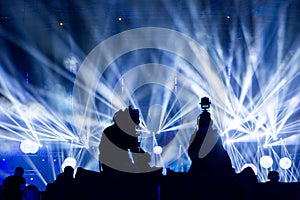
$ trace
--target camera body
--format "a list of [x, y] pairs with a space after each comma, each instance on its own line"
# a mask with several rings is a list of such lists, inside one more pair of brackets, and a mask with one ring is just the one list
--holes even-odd
[[201, 128], [209, 128], [211, 120], [211, 117], [209, 112], [208, 111], [208, 110], [210, 107], [211, 102], [210, 101], [208, 97], [202, 97], [201, 100], [200, 105], [201, 103], [201, 107], [203, 111], [200, 115], [198, 121], [198, 127]]
[[200, 104], [202, 109], [204, 110], [208, 110], [210, 107], [211, 102], [210, 101], [208, 97], [202, 97], [201, 100]]
[[139, 110], [137, 109], [133, 109], [133, 107], [131, 106], [129, 106], [129, 112], [130, 116], [134, 123], [138, 125], [140, 123], [139, 116]]

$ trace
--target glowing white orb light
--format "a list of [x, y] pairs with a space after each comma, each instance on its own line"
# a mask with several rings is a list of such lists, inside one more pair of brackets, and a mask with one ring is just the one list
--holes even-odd
[[257, 171], [258, 171], [256, 166], [254, 164], [250, 163], [246, 163], [246, 165], [245, 163], [241, 169], [242, 172], [245, 168], [250, 167], [251, 167], [255, 174], [256, 175], [257, 175]]
[[153, 151], [155, 154], [161, 154], [162, 152], [162, 147], [160, 146], [154, 146]]
[[269, 156], [262, 156], [260, 159], [260, 164], [263, 168], [267, 168], [266, 169], [271, 167], [273, 164], [273, 159]]
[[291, 167], [292, 163], [292, 162], [288, 157], [284, 157], [280, 159], [279, 164], [282, 169], [289, 169]]
[[64, 171], [64, 169], [66, 166], [70, 166], [74, 168], [75, 169], [77, 163], [75, 158], [71, 157], [67, 157], [64, 161], [61, 166], [62, 171]]
[[35, 153], [39, 150], [39, 144], [36, 143], [30, 140], [25, 140], [21, 142], [20, 147], [20, 148], [22, 152], [27, 154], [30, 153], [34, 154]]

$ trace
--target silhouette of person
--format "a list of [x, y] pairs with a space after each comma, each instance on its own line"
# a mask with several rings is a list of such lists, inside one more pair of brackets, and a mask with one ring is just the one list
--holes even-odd
[[255, 174], [255, 173], [251, 167], [245, 167], [241, 172], [237, 174], [237, 187], [240, 197], [239, 195], [239, 199], [249, 199], [249, 200], [253, 199], [257, 199], [257, 192], [258, 180]]
[[101, 184], [101, 188], [105, 188], [102, 194], [105, 199], [140, 199], [142, 195], [144, 199], [156, 199], [152, 196], [157, 194], [157, 183], [159, 179], [159, 170], [150, 166], [150, 155], [143, 150], [140, 146], [137, 129], [140, 123], [139, 116], [139, 110], [129, 107], [116, 112], [113, 118], [114, 123], [110, 126], [104, 129], [99, 146], [100, 155], [98, 156], [102, 166], [102, 171], [100, 171], [100, 180], [106, 184]]
[[280, 178], [279, 173], [278, 171], [272, 170], [274, 171], [269, 171], [268, 176], [267, 176], [269, 180], [268, 182], [271, 183], [278, 183]]
[[58, 174], [54, 182], [48, 184], [46, 190], [47, 194], [47, 198], [52, 197], [50, 198], [57, 199], [70, 199], [70, 200], [75, 198], [75, 192], [74, 188], [75, 188], [74, 168], [71, 166], [66, 166], [63, 171], [62, 173]]
[[257, 177], [256, 177], [255, 173], [251, 167], [247, 167], [245, 168], [238, 174], [237, 174], [239, 182], [241, 183], [245, 183], [254, 184], [258, 183]]
[[115, 173], [118, 171], [133, 173], [140, 172], [138, 171], [149, 169], [150, 155], [146, 154], [140, 146], [138, 139], [137, 128], [140, 122], [139, 117], [139, 109], [134, 109], [130, 106], [124, 110], [120, 110], [116, 112], [113, 118], [113, 124], [110, 126], [104, 129], [99, 146], [99, 165], [100, 171], [107, 173]]
[[38, 188], [34, 185], [30, 184], [31, 185], [26, 186], [23, 192], [22, 196], [22, 200], [40, 200], [41, 198], [41, 194]]
[[213, 127], [213, 121], [208, 111], [210, 103], [208, 96], [201, 99], [201, 107], [203, 110], [198, 119], [198, 128], [192, 136], [190, 140], [190, 144], [188, 148], [188, 154], [192, 161], [191, 166], [188, 172], [191, 174], [197, 174], [202, 173], [210, 176], [223, 177], [228, 176], [229, 178], [232, 174], [232, 166], [230, 158], [228, 154], [223, 147], [222, 141], [217, 131]]
[[65, 167], [63, 172], [59, 174], [54, 182], [54, 183], [67, 184], [72, 184], [74, 181], [74, 168], [71, 166], [67, 166]]
[[26, 181], [24, 177], [23, 178], [24, 172], [24, 171], [23, 167], [19, 166], [15, 168], [14, 175], [9, 176], [4, 179], [3, 182], [3, 199], [16, 200], [20, 200], [22, 196], [22, 192], [25, 188], [26, 184]]

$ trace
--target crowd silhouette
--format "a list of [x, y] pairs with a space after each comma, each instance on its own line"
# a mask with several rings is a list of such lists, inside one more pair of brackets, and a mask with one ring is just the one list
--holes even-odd
[[279, 182], [280, 178], [278, 171], [270, 171], [268, 175], [269, 182], [263, 183], [259, 183], [257, 177], [251, 167], [244, 168], [240, 173], [236, 173], [232, 166], [230, 158], [223, 147], [222, 142], [217, 131], [213, 127], [213, 121], [208, 111], [210, 106], [209, 98], [205, 97], [201, 99], [201, 107], [203, 111], [198, 118], [198, 128], [192, 136], [190, 142], [188, 149], [188, 154], [192, 162], [191, 166], [188, 172], [180, 172], [169, 171], [166, 175], [162, 173], [162, 169], [149, 166], [150, 155], [140, 148], [137, 132], [136, 130], [140, 123], [139, 116], [139, 110], [134, 109], [130, 106], [124, 110], [120, 110], [116, 112], [113, 118], [113, 124], [104, 130], [102, 136], [99, 146], [99, 167], [100, 171], [93, 171], [85, 169], [81, 167], [74, 168], [70, 166], [66, 166], [53, 182], [47, 184], [45, 191], [39, 191], [37, 187], [31, 184], [26, 184], [24, 176], [24, 170], [21, 166], [16, 167], [14, 174], [5, 178], [0, 189], [0, 199], [7, 200], [64, 200], [117, 199], [134, 200], [141, 199], [145, 200], [192, 199], [231, 199], [235, 200], [266, 199], [299, 199], [300, 186], [296, 183], [287, 185]]

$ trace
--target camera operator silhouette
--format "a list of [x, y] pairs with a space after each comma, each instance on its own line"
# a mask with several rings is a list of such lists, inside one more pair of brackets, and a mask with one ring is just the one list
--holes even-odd
[[221, 177], [230, 176], [232, 173], [232, 168], [231, 161], [226, 151], [224, 150], [221, 139], [217, 131], [213, 127], [213, 121], [209, 112], [208, 111], [211, 103], [208, 97], [203, 97], [200, 104], [203, 111], [200, 115], [198, 119], [198, 129], [192, 136], [190, 141], [190, 145], [188, 149], [188, 154], [190, 157], [192, 162], [188, 173], [193, 174], [205, 174], [205, 175]]
[[138, 139], [137, 128], [140, 122], [139, 117], [139, 109], [134, 109], [130, 106], [124, 110], [120, 110], [116, 112], [113, 118], [113, 124], [105, 129], [103, 132], [99, 146], [100, 155], [99, 153], [100, 172], [101, 170], [104, 173], [111, 173], [115, 174], [120, 172], [137, 173], [148, 171], [150, 167], [148, 163], [150, 162], [150, 158], [149, 154], [145, 153], [139, 144]]

